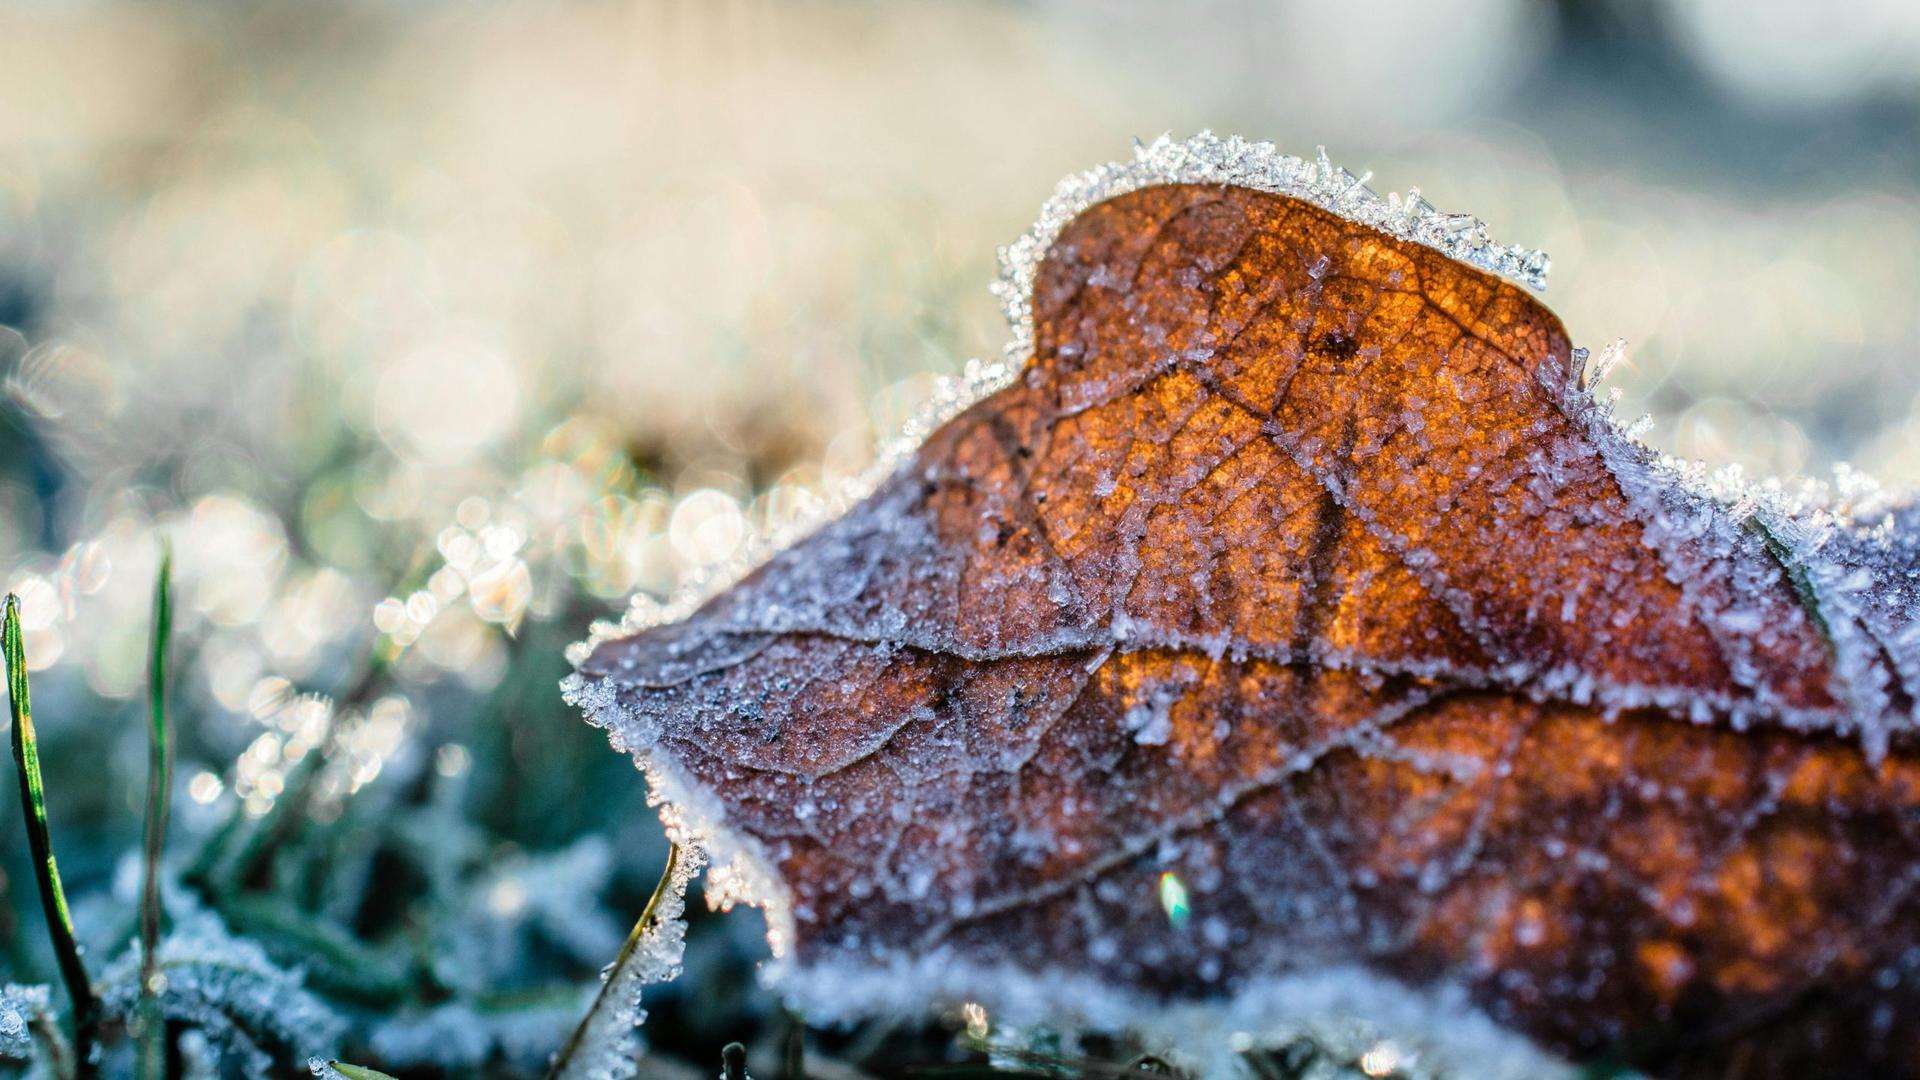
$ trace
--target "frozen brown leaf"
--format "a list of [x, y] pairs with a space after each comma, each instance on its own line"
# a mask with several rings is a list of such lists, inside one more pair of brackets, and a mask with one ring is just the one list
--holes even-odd
[[1920, 1075], [1920, 754], [1915, 753], [1912, 510], [1847, 522], [1766, 499], [1712, 492], [1656, 461], [1592, 402], [1560, 321], [1521, 289], [1432, 249], [1283, 194], [1217, 183], [1149, 185], [1086, 208], [1052, 242], [1032, 284], [1032, 357], [1015, 381], [939, 428], [871, 497], [678, 623], [604, 641], [583, 661], [575, 692], [683, 808], [737, 848], [790, 939], [790, 977], [810, 1000], [908, 1004], [936, 993], [1042, 1006], [1097, 1021], [1115, 998], [1173, 1011], [1253, 995], [1264, 1015], [1365, 1008], [1372, 985], [1390, 1002], [1449, 1001], [1574, 1061], [1606, 1055], [1668, 1075]]

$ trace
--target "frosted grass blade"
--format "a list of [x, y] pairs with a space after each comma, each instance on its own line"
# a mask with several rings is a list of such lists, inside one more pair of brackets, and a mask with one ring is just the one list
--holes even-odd
[[7, 595], [3, 621], [0, 625], [0, 647], [6, 663], [12, 728], [12, 743], [28, 837], [48, 930], [73, 1008], [75, 1028], [74, 1055], [76, 1076], [87, 1077], [95, 1073], [91, 1051], [98, 1019], [98, 1004], [80, 953], [50, 839], [36, 735], [33, 725], [18, 596]]
[[576, 1057], [583, 1055], [595, 1023], [622, 1006], [614, 998], [631, 980], [622, 977], [635, 958], [640, 946], [663, 915], [663, 905], [671, 892], [685, 888], [685, 877], [680, 873], [682, 860], [688, 856], [679, 843], [671, 846], [658, 884], [613, 963], [607, 970], [603, 983], [592, 1004], [551, 1064], [546, 1080], [559, 1080], [572, 1075]]

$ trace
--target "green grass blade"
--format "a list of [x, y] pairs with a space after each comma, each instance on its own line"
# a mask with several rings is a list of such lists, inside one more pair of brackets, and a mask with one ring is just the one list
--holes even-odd
[[164, 546], [153, 595], [149, 693], [150, 715], [150, 744], [147, 803], [144, 836], [144, 879], [140, 915], [141, 969], [135, 1028], [138, 1075], [145, 1080], [165, 1080], [167, 1060], [164, 1017], [159, 998], [160, 980], [158, 954], [162, 917], [160, 874], [169, 816], [174, 741], [167, 714], [167, 683], [171, 620], [171, 549]]
[[388, 1074], [368, 1067], [355, 1065], [338, 1060], [326, 1061], [315, 1059], [309, 1064], [315, 1075], [330, 1080], [332, 1076], [342, 1077], [346, 1080], [397, 1080]]
[[91, 1051], [99, 1010], [75, 937], [73, 925], [52, 848], [45, 806], [44, 789], [32, 716], [18, 597], [9, 593], [5, 600], [4, 621], [0, 625], [0, 648], [6, 663], [12, 724], [12, 742], [29, 842], [49, 933], [73, 1007], [75, 1026], [74, 1054], [77, 1075], [88, 1076], [94, 1072]]

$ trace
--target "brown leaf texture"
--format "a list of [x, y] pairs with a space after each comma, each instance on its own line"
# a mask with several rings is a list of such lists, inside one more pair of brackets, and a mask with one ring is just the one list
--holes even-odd
[[1573, 1060], [1607, 1055], [1671, 1075], [1920, 1075], [1919, 761], [1912, 732], [1915, 647], [1903, 603], [1877, 601], [1906, 571], [1849, 555], [1870, 541], [1845, 529], [1818, 552], [1783, 535], [1801, 522], [1709, 497], [1620, 433], [1587, 394], [1559, 320], [1516, 286], [1288, 195], [1213, 184], [1164, 184], [1113, 197], [1080, 213], [1050, 246], [1033, 287], [1033, 356], [1017, 380], [940, 428], [873, 496], [679, 623], [600, 643], [579, 669], [595, 716], [750, 844], [791, 908], [792, 964], [815, 971], [905, 970], [928, 956], [953, 969], [1066, 973], [1150, 1001], [1223, 1000], [1264, 980], [1352, 969], [1414, 994], [1458, 987], [1487, 1018]]

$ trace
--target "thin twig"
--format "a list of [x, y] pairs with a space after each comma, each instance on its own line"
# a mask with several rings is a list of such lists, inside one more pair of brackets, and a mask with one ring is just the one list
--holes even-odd
[[147, 810], [144, 840], [144, 879], [140, 918], [141, 961], [136, 1031], [138, 1074], [144, 1080], [165, 1080], [167, 1058], [164, 1019], [159, 999], [160, 983], [158, 952], [162, 918], [160, 873], [169, 816], [174, 737], [167, 718], [167, 664], [171, 630], [171, 548], [164, 546], [153, 599], [149, 700], [151, 720]]
[[75, 1025], [74, 1068], [77, 1077], [90, 1077], [96, 1073], [91, 1052], [98, 1021], [98, 1004], [81, 956], [50, 840], [36, 736], [33, 726], [18, 597], [10, 593], [5, 600], [4, 622], [0, 626], [0, 648], [6, 661], [12, 728], [12, 741], [28, 837], [48, 930], [73, 1009]]
[[667, 860], [658, 884], [614, 961], [593, 1002], [553, 1061], [546, 1080], [558, 1080], [584, 1040], [591, 1022], [600, 1012], [626, 964], [653, 923], [659, 907], [672, 884], [682, 853], [677, 843], [670, 846]]

